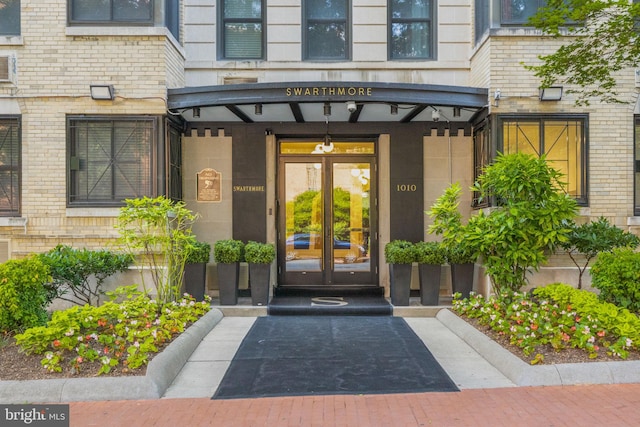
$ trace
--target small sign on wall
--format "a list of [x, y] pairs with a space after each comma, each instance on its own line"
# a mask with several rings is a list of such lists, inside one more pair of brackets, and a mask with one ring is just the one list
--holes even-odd
[[197, 202], [221, 202], [221, 184], [222, 178], [221, 173], [211, 168], [207, 168], [197, 173]]

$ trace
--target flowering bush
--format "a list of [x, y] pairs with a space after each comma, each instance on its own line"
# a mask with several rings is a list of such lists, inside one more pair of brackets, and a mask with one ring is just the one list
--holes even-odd
[[598, 357], [598, 351], [604, 349], [608, 355], [626, 359], [630, 349], [638, 349], [638, 341], [628, 335], [622, 335], [616, 332], [621, 330], [609, 325], [605, 325], [595, 313], [578, 311], [572, 304], [565, 301], [560, 302], [550, 298], [538, 298], [526, 293], [504, 293], [497, 297], [493, 297], [487, 300], [481, 295], [473, 294], [467, 299], [461, 299], [457, 293], [454, 297], [453, 310], [463, 316], [477, 319], [481, 324], [486, 325], [499, 334], [508, 338], [511, 344], [520, 348], [526, 356], [533, 356], [529, 363], [536, 364], [544, 361], [544, 355], [535, 352], [540, 350], [541, 346], [549, 345], [558, 352], [566, 348], [576, 348], [585, 350], [591, 359]]
[[98, 307], [86, 305], [82, 307], [76, 306], [66, 310], [55, 312], [47, 325], [28, 329], [23, 333], [15, 336], [17, 344], [27, 353], [43, 354], [42, 364], [44, 368], [52, 372], [62, 372], [62, 363], [68, 363], [77, 371], [81, 371], [84, 363], [100, 361], [101, 365], [98, 374], [109, 373], [113, 367], [122, 364], [127, 369], [136, 369], [147, 364], [150, 356], [158, 351], [159, 346], [163, 345], [180, 333], [191, 323], [196, 321], [210, 309], [210, 299], [206, 296], [205, 301], [197, 302], [190, 296], [185, 294], [181, 300], [162, 304], [137, 291], [135, 286], [125, 287], [108, 294], [112, 300]]

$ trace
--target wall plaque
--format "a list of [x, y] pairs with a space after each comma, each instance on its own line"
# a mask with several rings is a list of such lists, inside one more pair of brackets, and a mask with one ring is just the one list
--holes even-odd
[[221, 202], [221, 186], [222, 178], [221, 173], [213, 169], [207, 168], [197, 173], [197, 202]]

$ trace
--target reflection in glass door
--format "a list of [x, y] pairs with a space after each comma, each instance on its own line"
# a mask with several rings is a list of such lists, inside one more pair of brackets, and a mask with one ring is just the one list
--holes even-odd
[[280, 248], [279, 285], [311, 286], [352, 284], [367, 285], [377, 284], [375, 250], [376, 243], [374, 239], [375, 211], [372, 207], [372, 199], [375, 200], [375, 184], [373, 170], [374, 156], [340, 156], [335, 153], [311, 157], [293, 156], [281, 157], [279, 174], [280, 178]]

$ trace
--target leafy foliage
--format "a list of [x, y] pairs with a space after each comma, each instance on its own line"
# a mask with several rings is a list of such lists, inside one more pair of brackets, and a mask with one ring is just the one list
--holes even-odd
[[421, 264], [442, 265], [447, 261], [447, 252], [441, 242], [419, 242], [415, 244], [416, 257], [416, 261]]
[[243, 241], [231, 239], [223, 239], [215, 242], [214, 247], [214, 258], [215, 262], [229, 264], [243, 261], [244, 255], [244, 246]]
[[[559, 244], [568, 254], [579, 270], [579, 275], [578, 288], [581, 289], [582, 285], [582, 278], [590, 261], [602, 252], [609, 252], [617, 247], [628, 247], [635, 249], [640, 243], [640, 238], [615, 226], [610, 224], [606, 218], [602, 217], [595, 221], [580, 225], [572, 224], [572, 229], [568, 236], [568, 240]], [[585, 261], [583, 265], [579, 264], [577, 254], [583, 254]]]
[[[107, 250], [94, 251], [86, 249], [77, 249], [63, 245], [58, 245], [53, 249], [40, 255], [41, 260], [49, 267], [52, 278], [52, 282], [46, 286], [52, 291], [50, 296], [78, 304], [98, 305], [104, 280], [117, 272], [125, 271], [133, 261], [132, 257], [127, 254], [117, 254]], [[90, 282], [91, 277], [95, 277], [96, 283], [93, 287]]]
[[538, 158], [524, 154], [498, 155], [494, 162], [485, 169], [471, 190], [479, 193], [481, 198], [495, 198], [498, 205], [487, 214], [482, 211], [470, 218], [466, 225], [462, 223], [458, 208], [461, 189], [458, 184], [451, 185], [427, 213], [435, 219], [428, 231], [443, 234], [443, 241], [448, 248], [460, 247], [472, 253], [476, 258], [481, 256], [488, 275], [498, 293], [508, 290], [517, 291], [526, 285], [526, 274], [530, 268], [536, 269], [546, 261], [545, 251], [554, 249], [559, 243], [566, 241], [571, 222], [577, 211], [576, 202], [562, 191], [561, 173], [548, 166], [544, 156]]
[[[67, 310], [55, 312], [50, 322], [45, 326], [40, 326], [28, 329], [23, 333], [15, 336], [17, 344], [26, 352], [32, 354], [43, 354], [42, 364], [44, 368], [52, 372], [61, 372], [63, 363], [70, 364], [76, 371], [80, 371], [86, 363], [98, 361], [101, 363], [99, 374], [109, 373], [114, 366], [123, 365], [128, 369], [137, 369], [147, 364], [150, 357], [164, 344], [183, 331], [188, 324], [195, 321], [210, 309], [210, 301], [207, 297], [203, 302], [196, 302], [187, 294], [179, 301], [162, 304], [137, 291], [134, 286], [118, 288], [115, 292], [109, 293], [112, 300], [99, 307], [89, 306], [75, 306]], [[122, 300], [119, 304], [116, 299]]]
[[47, 319], [46, 307], [48, 303], [48, 295], [44, 285], [50, 280], [48, 267], [37, 257], [32, 256], [27, 258], [16, 260], [10, 260], [0, 265], [0, 331], [7, 332], [19, 331], [30, 327], [44, 324]]
[[[175, 202], [163, 196], [155, 198], [146, 197], [142, 198], [125, 200], [126, 206], [121, 208], [116, 227], [120, 233], [119, 242], [127, 253], [133, 256], [142, 255], [142, 263], [149, 267], [159, 300], [164, 303], [177, 300], [179, 296], [186, 259], [188, 252], [186, 248], [195, 243], [195, 238], [191, 231], [192, 224], [198, 218], [186, 206], [184, 202]], [[142, 276], [142, 283], [146, 290], [143, 276]]]
[[385, 258], [387, 263], [392, 264], [410, 264], [416, 261], [416, 257], [417, 257], [415, 245], [413, 243], [403, 240], [393, 240], [385, 245]]
[[636, 253], [632, 249], [624, 248], [617, 248], [610, 252], [601, 253], [591, 269], [592, 281], [592, 285], [596, 288], [600, 290], [600, 298], [605, 301], [612, 303], [640, 314], [640, 253]]
[[191, 264], [196, 263], [208, 263], [210, 259], [211, 245], [206, 242], [194, 241], [186, 245], [186, 262]]
[[574, 289], [568, 285], [558, 284], [535, 289], [535, 297], [526, 293], [514, 293], [509, 291], [487, 300], [481, 295], [472, 294], [468, 299], [461, 300], [458, 295], [454, 296], [453, 309], [462, 316], [473, 318], [509, 339], [510, 343], [521, 348], [525, 355], [532, 356], [530, 364], [544, 363], [544, 356], [538, 353], [543, 346], [550, 346], [556, 351], [571, 348], [583, 349], [592, 358], [597, 358], [599, 353], [604, 350], [609, 355], [625, 359], [631, 349], [638, 349], [640, 319], [625, 310], [619, 310], [615, 306], [599, 302], [596, 295], [586, 291]]
[[574, 36], [552, 54], [538, 57], [543, 61], [541, 65], [527, 65], [526, 68], [533, 71], [536, 76], [541, 78], [541, 87], [545, 88], [558, 83], [563, 83], [576, 87], [568, 90], [577, 94], [576, 105], [589, 105], [591, 97], [605, 102], [616, 103], [622, 102], [617, 91], [616, 73], [626, 68], [637, 68], [640, 64], [640, 3], [627, 0], [548, 0], [545, 6], [529, 21], [545, 33], [557, 38], [567, 35]]
[[270, 243], [262, 243], [253, 241], [249, 241], [245, 246], [245, 259], [247, 263], [260, 264], [270, 264], [275, 258], [276, 254], [274, 245]]

